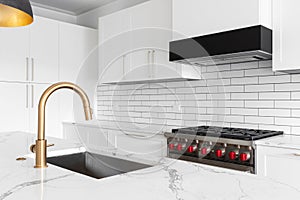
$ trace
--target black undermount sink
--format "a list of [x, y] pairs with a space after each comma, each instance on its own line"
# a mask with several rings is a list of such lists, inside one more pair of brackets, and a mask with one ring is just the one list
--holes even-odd
[[76, 172], [82, 174], [98, 179], [125, 173], [137, 170], [147, 168], [152, 166], [143, 164], [112, 157], [86, 152], [82, 152], [84, 153], [79, 153], [54, 157], [47, 158], [47, 162], [54, 165]]

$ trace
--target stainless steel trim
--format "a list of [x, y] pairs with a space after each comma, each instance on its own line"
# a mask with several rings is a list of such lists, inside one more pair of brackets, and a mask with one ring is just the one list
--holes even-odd
[[30, 58], [26, 57], [26, 73], [25, 78], [26, 76], [26, 81], [30, 80], [29, 79], [29, 59]]
[[151, 74], [151, 78], [155, 77], [154, 76], [154, 72], [155, 62], [155, 57], [156, 51], [154, 50], [152, 50], [152, 61], [151, 72], [150, 76]]
[[180, 156], [177, 154], [169, 154], [170, 159], [171, 158], [194, 162], [204, 164], [225, 168], [233, 169], [241, 171], [249, 172], [254, 173], [254, 167], [252, 166], [240, 165], [235, 163], [231, 163], [214, 160], [210, 160], [202, 158], [199, 158], [187, 156], [182, 155]]
[[34, 58], [31, 58], [31, 65], [32, 69], [31, 74], [31, 81], [34, 81]]
[[192, 135], [186, 134], [172, 133], [166, 132], [164, 133], [165, 137], [171, 138], [175, 138], [193, 140], [197, 140], [206, 142], [221, 143], [227, 143], [237, 145], [251, 146], [254, 147], [253, 142], [251, 141], [238, 140], [234, 139], [223, 138], [204, 136]]
[[26, 93], [25, 100], [26, 104], [25, 102], [26, 106], [27, 109], [29, 106], [29, 99], [28, 101], [29, 95], [29, 88], [27, 83], [26, 85]]
[[31, 108], [35, 107], [34, 106], [34, 85], [31, 85]]
[[256, 51], [251, 51], [235, 53], [210, 56], [209, 55], [205, 57], [193, 58], [183, 60], [173, 61], [175, 62], [187, 64], [202, 65], [215, 65], [220, 64], [239, 63], [252, 61], [263, 60], [268, 60], [272, 59], [272, 54], [269, 53], [261, 50], [254, 50]]
[[151, 50], [148, 50], [147, 58], [148, 66], [148, 77], [151, 78], [151, 71], [152, 65], [150, 57], [151, 53]]

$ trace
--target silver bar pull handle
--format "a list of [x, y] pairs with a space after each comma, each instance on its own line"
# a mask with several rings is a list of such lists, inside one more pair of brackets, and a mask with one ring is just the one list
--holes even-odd
[[30, 58], [26, 57], [26, 70], [25, 75], [26, 81], [29, 81], [29, 59]]
[[34, 81], [34, 58], [31, 58], [31, 68], [32, 66], [31, 73], [31, 81]]
[[25, 100], [26, 104], [25, 102], [26, 106], [27, 109], [29, 106], [29, 99], [28, 101], [29, 95], [29, 88], [27, 83], [26, 85], [26, 95]]
[[147, 62], [148, 66], [147, 64], [148, 68], [148, 77], [151, 78], [151, 71], [152, 65], [150, 57], [151, 57], [151, 52], [149, 49], [147, 57], [147, 60], [148, 64]]
[[151, 76], [149, 77], [153, 78], [154, 77], [155, 65], [155, 50], [152, 50], [152, 61], [151, 72]]
[[35, 107], [34, 106], [34, 85], [31, 85], [31, 108]]

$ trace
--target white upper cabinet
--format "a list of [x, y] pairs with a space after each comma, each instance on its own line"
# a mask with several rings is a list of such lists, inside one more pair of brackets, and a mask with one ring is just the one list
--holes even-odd
[[[99, 18], [99, 41], [100, 45], [99, 54], [99, 83], [122, 83], [145, 82], [175, 79], [188, 79], [191, 77], [184, 77], [182, 72], [177, 65], [168, 61], [169, 57], [169, 43], [172, 39], [172, 0], [151, 0], [136, 6]], [[189, 71], [190, 68], [183, 69]], [[195, 74], [194, 72], [185, 74]]]
[[300, 52], [300, 40], [299, 36], [300, 32], [300, 26], [294, 20], [300, 19], [300, 14], [299, 10], [300, 2], [296, 0], [273, 0], [273, 70], [275, 71], [284, 70], [288, 71], [289, 70], [300, 70], [299, 50]]
[[60, 70], [60, 80], [65, 81], [76, 82], [77, 77], [81, 69], [85, 62], [87, 62], [91, 59], [90, 55], [98, 49], [96, 49], [98, 41], [98, 32], [97, 30], [84, 27], [76, 25], [65, 23], [59, 23], [59, 35], [60, 39], [59, 46], [59, 51], [60, 57], [59, 62]]
[[256, 25], [263, 25], [271, 29], [271, 0], [228, 0], [224, 1], [216, 0], [191, 0], [187, 1], [179, 0], [173, 0], [173, 28], [175, 32], [173, 35], [173, 40], [219, 32]]
[[29, 71], [28, 73], [29, 63], [29, 27], [19, 27], [17, 28], [0, 28], [0, 81], [28, 81], [29, 77]]
[[34, 23], [30, 27], [30, 41], [31, 71], [30, 78], [32, 82], [48, 83], [52, 83], [58, 81], [59, 69], [59, 22], [45, 18], [35, 17]]

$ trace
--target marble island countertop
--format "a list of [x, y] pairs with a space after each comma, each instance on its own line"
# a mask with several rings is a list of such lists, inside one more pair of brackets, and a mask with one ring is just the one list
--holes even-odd
[[[91, 200], [106, 199], [113, 200], [117, 199], [144, 200], [224, 200], [243, 200], [252, 199], [256, 200], [281, 199], [300, 199], [300, 191], [291, 186], [279, 183], [265, 178], [261, 178], [251, 174], [193, 163], [165, 158], [160, 160], [160, 164], [153, 167], [148, 168], [124, 174], [102, 179], [95, 179], [66, 170], [49, 164], [49, 167], [45, 169], [33, 169], [34, 161], [30, 156], [24, 161], [16, 161], [16, 158], [22, 156], [29, 154], [28, 148], [34, 140], [34, 136], [29, 134], [18, 132], [12, 132], [10, 133], [0, 133], [0, 200], [21, 200], [19, 199], [42, 200], [66, 199], [79, 200], [86, 199]], [[74, 144], [68, 141], [49, 139], [49, 143], [55, 143], [54, 147], [48, 148], [49, 152], [48, 156], [69, 153], [72, 151], [77, 152], [84, 151], [80, 144]]]
[[298, 135], [291, 135], [283, 134], [285, 135], [276, 136], [268, 138], [255, 141], [256, 146], [257, 145], [266, 146], [277, 147], [293, 149], [300, 149], [300, 136]]

